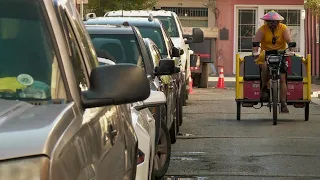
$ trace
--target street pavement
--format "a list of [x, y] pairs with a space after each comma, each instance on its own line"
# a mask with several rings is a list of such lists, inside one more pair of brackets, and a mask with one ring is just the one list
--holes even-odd
[[[236, 105], [234, 99], [235, 90], [232, 86], [226, 89], [215, 89], [216, 82], [212, 81], [209, 89], [194, 89], [194, 94], [189, 96], [188, 104], [184, 108], [184, 121], [180, 129], [181, 134], [176, 143], [172, 145], [172, 155], [170, 165], [165, 180], [209, 180], [213, 179], [222, 180], [247, 180], [260, 179], [269, 180], [273, 179], [286, 180], [320, 180], [320, 105], [312, 103], [310, 107], [310, 121], [304, 121], [304, 109], [296, 109], [290, 106], [290, 114], [280, 114], [277, 127], [272, 125], [272, 115], [266, 106], [260, 109], [246, 108], [242, 108], [242, 117], [241, 121], [236, 121]], [[315, 98], [313, 99], [319, 103], [319, 99]]]

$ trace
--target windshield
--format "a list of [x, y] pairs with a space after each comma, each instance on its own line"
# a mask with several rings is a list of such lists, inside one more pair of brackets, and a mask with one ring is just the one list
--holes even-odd
[[165, 28], [168, 32], [171, 38], [172, 37], [179, 37], [179, 33], [175, 20], [173, 16], [157, 16], [154, 18], [158, 18], [161, 21]]
[[101, 51], [105, 51], [109, 55], [109, 59], [115, 62], [116, 64], [121, 63], [128, 63], [137, 65], [141, 67], [144, 67], [140, 49], [139, 48], [137, 40], [134, 34], [90, 34], [94, 47], [101, 52]]
[[168, 55], [167, 49], [164, 41], [162, 32], [160, 28], [148, 27], [137, 27], [139, 30], [143, 38], [149, 38], [156, 44], [160, 51], [161, 55]]
[[42, 8], [38, 1], [34, 0], [0, 0], [0, 99], [32, 100], [45, 100], [49, 102], [53, 102], [50, 100], [57, 100], [66, 98], [65, 91], [62, 81], [58, 65], [49, 32], [46, 25], [46, 21], [41, 10]]

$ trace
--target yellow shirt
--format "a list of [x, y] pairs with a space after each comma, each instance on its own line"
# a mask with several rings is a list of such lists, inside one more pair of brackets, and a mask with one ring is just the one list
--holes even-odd
[[[256, 59], [256, 63], [259, 64], [263, 64], [265, 60], [265, 50], [285, 50], [286, 48], [287, 43], [283, 35], [287, 28], [287, 27], [285, 24], [279, 23], [274, 33], [272, 33], [271, 29], [265, 24], [260, 27], [259, 30], [263, 33], [263, 37], [260, 43], [261, 43], [261, 49], [260, 56]], [[272, 40], [274, 36], [276, 39], [276, 43], [274, 44], [272, 44]]]

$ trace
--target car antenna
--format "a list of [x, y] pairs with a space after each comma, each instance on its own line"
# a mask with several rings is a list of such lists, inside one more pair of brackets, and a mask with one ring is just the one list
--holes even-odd
[[122, 16], [123, 18], [124, 8], [124, 0], [122, 0]]

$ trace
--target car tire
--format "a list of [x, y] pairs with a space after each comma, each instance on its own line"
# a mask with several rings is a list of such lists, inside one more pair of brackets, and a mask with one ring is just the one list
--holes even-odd
[[[157, 145], [156, 148], [156, 153], [154, 159], [154, 163], [152, 175], [152, 179], [155, 180], [161, 180], [165, 175], [168, 169], [170, 163], [171, 153], [171, 149], [170, 134], [166, 125], [162, 120], [161, 125], [161, 127], [159, 140]], [[163, 151], [159, 149], [159, 145], [160, 147], [165, 146], [166, 154], [161, 154]], [[157, 161], [161, 159], [161, 155], [163, 156], [166, 155], [165, 160], [164, 162]]]
[[186, 88], [186, 84], [185, 82], [182, 86], [181, 93], [182, 105], [185, 106], [187, 105], [186, 100], [187, 100], [187, 96], [188, 92]]
[[183, 100], [181, 97], [179, 101], [180, 102], [179, 105], [178, 113], [179, 111], [178, 115], [179, 113], [178, 117], [179, 121], [179, 125], [180, 127], [183, 123], [183, 104], [182, 106], [183, 102]]
[[[172, 121], [171, 127], [169, 133], [170, 131], [170, 136], [171, 142], [172, 144], [176, 143], [177, 133], [177, 126], [176, 128], [177, 124], [177, 117], [176, 119], [177, 115], [177, 112], [175, 112], [176, 113], [172, 116], [171, 114], [173, 120]], [[177, 107], [176, 110], [177, 111]]]

